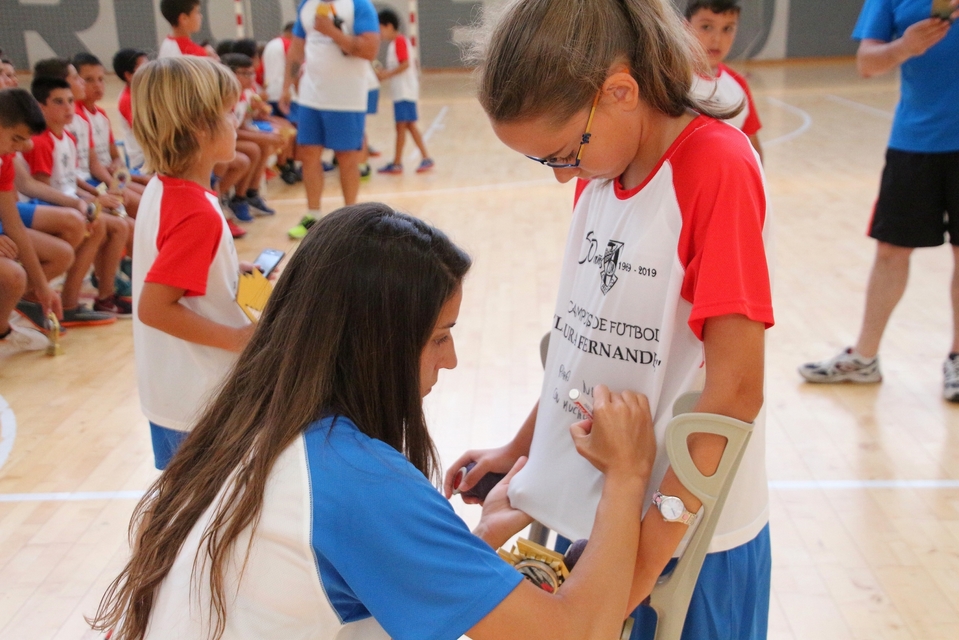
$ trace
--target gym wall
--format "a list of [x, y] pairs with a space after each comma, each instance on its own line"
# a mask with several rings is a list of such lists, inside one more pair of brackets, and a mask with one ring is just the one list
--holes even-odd
[[[121, 47], [137, 47], [154, 53], [170, 29], [159, 13], [159, 0], [0, 0], [0, 46], [20, 69], [28, 69], [35, 61], [55, 55], [69, 56], [86, 49], [106, 61]], [[771, 59], [854, 54], [856, 45], [849, 37], [864, 0], [739, 0], [742, 7], [740, 31], [732, 57]], [[459, 50], [454, 43], [485, 5], [494, 5], [504, 0], [419, 0], [421, 65], [425, 68], [444, 68], [461, 66]], [[247, 29], [256, 39], [265, 41], [275, 36], [285, 22], [294, 19], [298, 0], [244, 0]], [[237, 37], [233, 0], [202, 0], [205, 19], [200, 39], [216, 40]], [[409, 14], [410, 0], [373, 0], [378, 7], [393, 6], [404, 19], [404, 27]], [[685, 6], [685, 0], [672, 0], [679, 6]]]

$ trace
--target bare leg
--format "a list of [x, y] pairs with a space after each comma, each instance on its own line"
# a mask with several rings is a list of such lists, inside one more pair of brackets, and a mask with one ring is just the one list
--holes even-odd
[[115, 292], [114, 278], [119, 267], [121, 257], [126, 246], [129, 229], [126, 220], [112, 215], [106, 215], [104, 219], [106, 230], [106, 238], [97, 255], [94, 262], [94, 269], [97, 277], [99, 293], [98, 298], [102, 299], [112, 296]]
[[66, 241], [51, 235], [32, 229], [26, 229], [30, 241], [33, 246], [45, 276], [48, 281], [53, 279], [66, 272], [74, 261], [74, 250]]
[[395, 150], [394, 163], [398, 165], [402, 165], [402, 155], [405, 144], [405, 135], [407, 128], [407, 123], [403, 122], [396, 122], [396, 145]]
[[355, 204], [358, 196], [360, 179], [359, 172], [359, 163], [362, 152], [358, 150], [356, 151], [337, 151], [335, 154], [339, 164], [340, 182], [345, 204], [350, 205]]
[[953, 340], [950, 353], [955, 353], [959, 352], [959, 246], [952, 246], [954, 261], [954, 269], [951, 287], [951, 298], [953, 310]]
[[[76, 250], [73, 264], [67, 272], [61, 295], [63, 309], [72, 309], [78, 305], [79, 295], [83, 280], [86, 275], [106, 237], [106, 227], [104, 217], [102, 216], [89, 224], [90, 236], [86, 238]], [[109, 278], [112, 287], [113, 281], [113, 275], [111, 274]]]
[[422, 159], [426, 159], [430, 157], [421, 134], [415, 122], [408, 123], [408, 129], [413, 139], [421, 154]]
[[67, 242], [74, 250], [84, 241], [87, 229], [86, 219], [80, 212], [73, 208], [38, 205], [35, 211], [31, 228], [36, 231], [56, 237]]
[[262, 164], [263, 160], [260, 148], [256, 143], [249, 141], [243, 141], [237, 140], [237, 154], [242, 153], [248, 157], [250, 162], [250, 168], [240, 179], [236, 185], [236, 195], [240, 197], [245, 197], [247, 191], [253, 184], [257, 184], [259, 177], [258, 170], [262, 174]]
[[[297, 150], [298, 156], [302, 163], [303, 179], [307, 196], [307, 206], [309, 210], [319, 210], [324, 186], [324, 174], [322, 166], [322, 155], [324, 147], [317, 145], [307, 145], [299, 144]], [[341, 177], [344, 172], [341, 166]]]
[[0, 333], [5, 333], [10, 329], [8, 319], [26, 289], [27, 283], [27, 277], [23, 268], [16, 261], [0, 256]]
[[215, 166], [214, 172], [220, 177], [218, 188], [220, 195], [228, 194], [240, 179], [244, 175], [249, 171], [250, 163], [249, 159], [245, 154], [238, 152], [230, 163], [221, 163]]
[[861, 355], [867, 358], [872, 358], [877, 354], [882, 336], [892, 313], [904, 293], [908, 279], [910, 257], [913, 249], [889, 244], [878, 241], [875, 260], [871, 272], [867, 290], [865, 312], [860, 333], [855, 349]]

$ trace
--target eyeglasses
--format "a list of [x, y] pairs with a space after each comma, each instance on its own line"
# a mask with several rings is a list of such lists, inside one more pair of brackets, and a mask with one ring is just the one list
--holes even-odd
[[595, 96], [589, 113], [585, 131], [584, 130], [578, 150], [574, 158], [574, 162], [569, 162], [569, 157], [560, 159], [552, 158], [545, 159], [527, 155], [528, 158], [548, 167], [556, 169], [575, 168], [579, 166], [585, 145], [590, 142], [591, 136], [590, 130], [595, 112], [600, 96], [600, 91]]

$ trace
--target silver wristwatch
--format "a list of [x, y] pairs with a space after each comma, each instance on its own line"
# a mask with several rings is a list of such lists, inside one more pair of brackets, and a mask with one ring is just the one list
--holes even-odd
[[663, 495], [660, 491], [656, 491], [653, 496], [652, 502], [659, 510], [662, 515], [664, 520], [668, 522], [679, 522], [688, 525], [692, 525], [696, 518], [696, 514], [687, 510], [682, 500], [679, 497]]

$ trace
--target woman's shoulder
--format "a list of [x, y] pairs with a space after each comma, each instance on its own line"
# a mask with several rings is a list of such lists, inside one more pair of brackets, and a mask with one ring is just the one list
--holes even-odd
[[310, 465], [318, 471], [348, 475], [359, 474], [361, 480], [378, 482], [385, 478], [400, 478], [426, 481], [424, 476], [409, 462], [405, 456], [387, 443], [367, 435], [347, 416], [338, 415], [323, 417], [310, 424], [305, 430], [303, 435], [307, 458]]

